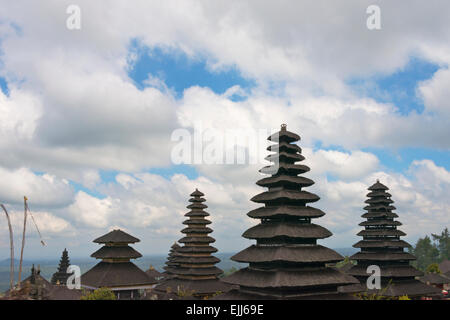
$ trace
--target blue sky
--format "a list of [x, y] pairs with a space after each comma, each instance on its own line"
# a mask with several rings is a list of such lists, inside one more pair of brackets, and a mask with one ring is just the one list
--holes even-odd
[[[209, 61], [205, 57], [199, 56], [188, 57], [183, 51], [171, 48], [164, 48], [158, 47], [150, 48], [143, 46], [136, 40], [132, 41], [129, 49], [131, 53], [137, 54], [137, 58], [129, 68], [128, 75], [134, 82], [137, 87], [141, 89], [147, 86], [145, 82], [150, 75], [163, 81], [168, 88], [174, 91], [177, 98], [181, 98], [185, 89], [194, 86], [208, 87], [217, 94], [222, 94], [228, 89], [233, 86], [238, 85], [243, 89], [249, 90], [256, 84], [250, 79], [243, 78], [238, 69], [234, 66], [230, 66], [217, 70], [213, 70], [209, 65]], [[239, 96], [234, 98], [238, 100]]]
[[370, 97], [381, 103], [390, 103], [397, 106], [399, 114], [406, 115], [413, 111], [418, 113], [422, 113], [424, 109], [423, 100], [417, 94], [416, 89], [418, 84], [422, 81], [432, 78], [433, 74], [439, 69], [438, 65], [417, 57], [411, 56], [407, 64], [402, 68], [391, 74], [377, 74], [367, 78], [355, 78], [348, 81], [349, 85], [363, 96]]

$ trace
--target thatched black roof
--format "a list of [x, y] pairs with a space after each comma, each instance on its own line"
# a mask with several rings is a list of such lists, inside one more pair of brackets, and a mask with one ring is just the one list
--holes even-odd
[[428, 273], [421, 277], [420, 276], [420, 281], [427, 284], [434, 284], [438, 285], [443, 284], [450, 284], [450, 278], [449, 278], [444, 275], [436, 273]]
[[175, 242], [171, 247], [169, 252], [168, 257], [166, 261], [166, 266], [164, 266], [164, 270], [165, 270], [164, 274], [166, 277], [171, 275], [171, 271], [179, 265], [178, 263], [173, 261], [178, 255], [178, 251], [180, 248], [180, 246]]
[[123, 231], [118, 229], [116, 229], [94, 240], [93, 242], [98, 243], [135, 243], [140, 241], [139, 239], [134, 237]]
[[387, 192], [388, 187], [378, 181], [369, 188], [368, 199], [364, 202], [370, 204], [364, 208], [368, 212], [361, 216], [367, 220], [359, 224], [365, 228], [356, 235], [364, 237], [353, 246], [362, 250], [349, 257], [353, 260], [356, 260], [357, 264], [349, 269], [347, 273], [354, 276], [360, 280], [362, 286], [366, 287], [366, 281], [369, 276], [367, 272], [367, 267], [371, 265], [376, 265], [380, 267], [381, 275], [381, 282], [385, 289], [377, 290], [366, 290], [370, 293], [381, 293], [387, 296], [396, 296], [407, 295], [410, 297], [416, 297], [426, 295], [440, 294], [436, 288], [426, 286], [414, 278], [423, 274], [411, 266], [409, 262], [417, 259], [411, 254], [403, 250], [411, 245], [399, 238], [407, 234], [397, 229], [402, 223], [393, 219], [399, 216], [391, 211], [396, 209], [391, 205], [394, 201], [391, 199], [392, 195]]
[[143, 287], [150, 286], [156, 283], [156, 280], [148, 275], [134, 264], [131, 262], [120, 262], [110, 263], [102, 261], [81, 276], [81, 285], [87, 287], [92, 288], [109, 287], [107, 288], [126, 287]]
[[130, 246], [126, 245], [127, 246], [104, 246], [92, 254], [90, 256], [99, 259], [109, 259], [113, 258], [124, 259], [136, 259], [142, 257], [142, 255]]
[[333, 234], [322, 226], [311, 223], [311, 219], [322, 217], [324, 212], [307, 204], [319, 201], [320, 197], [302, 189], [315, 183], [312, 180], [298, 175], [309, 171], [309, 167], [295, 163], [305, 159], [301, 154], [301, 148], [293, 143], [301, 139], [297, 134], [288, 131], [284, 125], [279, 132], [270, 136], [267, 140], [278, 142], [267, 149], [276, 152], [265, 158], [274, 164], [259, 170], [272, 176], [258, 180], [257, 185], [270, 189], [255, 196], [250, 200], [265, 206], [250, 211], [247, 216], [257, 219], [262, 219], [260, 223], [244, 232], [243, 237], [256, 240], [255, 244], [233, 256], [231, 260], [250, 264], [247, 268], [242, 269], [223, 279], [227, 283], [238, 286], [238, 289], [231, 291], [218, 299], [274, 299], [287, 298], [291, 299], [312, 297], [333, 298], [349, 296], [338, 291], [338, 287], [342, 285], [357, 284], [358, 280], [326, 266], [344, 259], [337, 252], [317, 244], [317, 240], [329, 237]]
[[141, 257], [142, 255], [127, 244], [134, 243], [140, 240], [120, 230], [113, 230], [105, 235], [94, 240], [97, 243], [106, 244], [90, 256], [103, 260], [96, 265], [81, 276], [81, 285], [90, 288], [95, 288], [106, 287], [110, 288], [123, 287], [134, 287], [139, 288], [151, 286], [156, 283], [155, 278], [150, 276], [128, 260]]
[[450, 272], [450, 260], [446, 259], [448, 260], [445, 260], [440, 263], [439, 264], [439, 268], [442, 274], [446, 274], [446, 273]]
[[168, 277], [158, 285], [155, 289], [161, 299], [165, 298], [168, 291], [193, 291], [194, 297], [200, 297], [211, 296], [215, 294], [219, 291], [228, 291], [229, 285], [222, 283], [218, 277], [224, 272], [215, 266], [221, 260], [211, 255], [218, 250], [210, 245], [216, 240], [208, 234], [212, 233], [212, 229], [206, 226], [212, 222], [205, 218], [210, 215], [202, 209], [207, 208], [204, 203], [206, 200], [203, 193], [196, 189], [191, 195], [190, 204], [186, 207], [191, 210], [184, 215], [189, 218], [182, 223], [188, 226], [180, 231], [186, 235], [178, 241], [184, 245], [181, 247], [172, 248], [165, 268]]

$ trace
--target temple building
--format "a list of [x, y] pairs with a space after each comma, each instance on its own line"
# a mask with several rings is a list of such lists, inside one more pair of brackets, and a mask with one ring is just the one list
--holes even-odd
[[164, 278], [164, 274], [155, 269], [153, 265], [150, 265], [149, 269], [144, 272], [148, 273], [146, 274], [153, 278], [158, 282], [159, 282]]
[[181, 298], [208, 298], [229, 290], [229, 285], [221, 282], [218, 277], [224, 272], [214, 265], [221, 261], [211, 254], [218, 250], [210, 245], [216, 240], [208, 235], [213, 231], [207, 225], [212, 223], [205, 218], [210, 214], [203, 210], [206, 208], [204, 194], [196, 189], [191, 195], [190, 204], [186, 207], [191, 210], [184, 215], [188, 218], [182, 223], [187, 226], [181, 232], [186, 235], [178, 241], [183, 245], [180, 248], [172, 247], [174, 255], [165, 269], [172, 276], [163, 282], [155, 288], [155, 292], [161, 292], [160, 297], [164, 298], [166, 293], [171, 293], [172, 299], [175, 295]]
[[419, 278], [420, 281], [428, 285], [429, 285], [433, 286], [441, 290], [441, 292], [444, 290], [448, 290], [448, 289], [450, 285], [450, 278], [449, 278], [442, 274], [430, 272]]
[[5, 294], [6, 299], [17, 300], [79, 300], [82, 295], [82, 291], [78, 289], [69, 289], [64, 285], [53, 285], [42, 276], [40, 271], [40, 267], [35, 268], [33, 264], [30, 276], [25, 279], [21, 282], [21, 288], [13, 291], [12, 293], [8, 290]]
[[260, 173], [271, 175], [258, 181], [257, 185], [269, 189], [251, 198], [253, 202], [265, 205], [247, 213], [249, 217], [260, 220], [260, 223], [244, 232], [243, 237], [252, 240], [256, 240], [256, 243], [233, 256], [231, 260], [250, 264], [222, 280], [239, 287], [218, 298], [221, 299], [346, 299], [353, 297], [349, 294], [340, 292], [338, 286], [359, 283], [356, 279], [326, 265], [342, 261], [343, 257], [335, 251], [318, 244], [316, 240], [330, 237], [332, 233], [324, 227], [311, 223], [312, 219], [324, 216], [324, 212], [307, 204], [320, 200], [318, 196], [302, 189], [314, 184], [313, 180], [298, 175], [310, 171], [309, 167], [295, 163], [306, 159], [301, 154], [301, 149], [295, 142], [301, 140], [297, 134], [287, 131], [286, 125], [282, 125], [280, 131], [272, 135], [267, 140], [277, 143], [269, 146], [267, 150], [275, 152], [264, 158], [274, 164], [261, 168]]
[[[360, 248], [360, 251], [350, 257], [351, 260], [356, 260], [357, 264], [348, 270], [347, 274], [354, 276], [358, 279], [366, 292], [370, 294], [374, 293], [393, 298], [406, 295], [412, 299], [427, 296], [439, 295], [440, 291], [433, 287], [420, 282], [414, 278], [424, 274], [410, 265], [410, 262], [417, 258], [411, 254], [403, 250], [411, 245], [400, 239], [405, 233], [396, 228], [402, 225], [399, 221], [393, 220], [399, 216], [392, 211], [396, 209], [392, 204], [391, 194], [387, 192], [388, 188], [378, 181], [368, 188], [369, 192], [366, 199], [367, 206], [363, 208], [368, 211], [361, 216], [367, 220], [358, 224], [365, 228], [356, 235], [363, 237], [363, 239], [352, 246], [356, 248]], [[380, 266], [381, 276], [381, 289], [367, 289], [366, 281], [371, 274], [367, 272], [367, 268], [372, 265]]]
[[114, 292], [118, 299], [138, 299], [147, 292], [145, 291], [153, 288], [157, 281], [129, 260], [136, 259], [143, 256], [128, 244], [139, 242], [140, 240], [118, 229], [110, 232], [94, 240], [93, 242], [105, 245], [91, 255], [91, 257], [103, 260], [81, 276], [81, 286], [86, 289], [93, 290], [103, 287], [108, 288]]
[[178, 256], [178, 251], [180, 247], [176, 241], [171, 247], [168, 256], [166, 263], [166, 266], [164, 266], [164, 270], [163, 274], [165, 278], [169, 278], [173, 276], [173, 272], [179, 264], [173, 260]]
[[70, 275], [71, 274], [67, 273], [67, 269], [70, 265], [70, 261], [68, 256], [68, 252], [65, 248], [62, 254], [57, 271], [53, 275], [51, 279], [51, 284], [54, 285], [66, 285], [68, 279]]

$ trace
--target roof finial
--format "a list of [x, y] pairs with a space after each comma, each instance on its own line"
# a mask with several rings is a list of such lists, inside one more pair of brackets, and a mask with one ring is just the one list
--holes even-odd
[[281, 130], [284, 131], [286, 130], [287, 126], [286, 124], [281, 124]]
[[377, 179], [377, 183], [379, 183], [379, 179]]

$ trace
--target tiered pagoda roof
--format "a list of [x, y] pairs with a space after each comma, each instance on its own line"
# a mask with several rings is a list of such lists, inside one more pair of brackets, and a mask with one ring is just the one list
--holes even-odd
[[174, 261], [175, 258], [178, 257], [178, 250], [180, 249], [180, 245], [176, 242], [171, 246], [171, 248], [169, 252], [165, 267], [164, 268], [165, 272], [163, 272], [163, 275], [167, 278], [173, 276], [173, 271], [179, 264], [179, 263]]
[[395, 210], [388, 187], [378, 181], [367, 189], [370, 191], [367, 195], [368, 199], [364, 202], [368, 205], [363, 208], [368, 211], [361, 216], [367, 220], [358, 224], [365, 228], [356, 235], [363, 237], [362, 240], [352, 246], [361, 250], [349, 258], [357, 261], [357, 264], [346, 272], [360, 280], [362, 286], [367, 289], [366, 281], [371, 274], [366, 273], [367, 267], [371, 265], [376, 265], [380, 267], [381, 273], [381, 291], [375, 289], [367, 290], [368, 293], [379, 293], [385, 296], [392, 297], [407, 295], [411, 298], [429, 295], [438, 294], [437, 289], [426, 285], [414, 278], [424, 274], [411, 266], [409, 263], [417, 258], [411, 254], [403, 250], [411, 245], [399, 238], [406, 235], [396, 227], [403, 225], [394, 219], [399, 216], [392, 211]]
[[66, 285], [68, 279], [70, 275], [71, 274], [67, 273], [67, 269], [70, 265], [70, 261], [68, 256], [68, 252], [65, 248], [62, 254], [57, 271], [53, 275], [51, 279], [51, 284], [56, 285]]
[[129, 260], [136, 259], [142, 256], [141, 254], [127, 244], [139, 242], [140, 240], [118, 229], [110, 232], [94, 240], [95, 243], [103, 244], [105, 245], [91, 255], [91, 257], [103, 260], [81, 276], [81, 284], [86, 287], [91, 288], [95, 288], [106, 287], [119, 290], [124, 287], [137, 289], [150, 287], [158, 282], [147, 274]]
[[220, 260], [212, 255], [218, 250], [209, 244], [216, 241], [210, 235], [212, 229], [206, 226], [212, 222], [205, 218], [210, 214], [203, 210], [208, 207], [204, 202], [206, 201], [203, 193], [196, 189], [191, 195], [190, 204], [186, 207], [191, 210], [184, 215], [189, 218], [182, 223], [187, 226], [181, 232], [186, 235], [177, 242], [184, 244], [178, 248], [171, 247], [177, 253], [173, 255], [164, 270], [173, 276], [159, 285], [154, 289], [160, 292], [165, 292], [169, 291], [176, 292], [181, 291], [187, 294], [193, 294], [194, 297], [209, 297], [220, 292], [224, 292], [229, 290], [229, 286], [221, 282], [218, 278], [224, 271], [215, 266]]
[[250, 264], [222, 280], [231, 284], [238, 285], [239, 289], [231, 291], [218, 299], [333, 299], [347, 298], [351, 296], [339, 292], [338, 286], [359, 283], [353, 278], [325, 265], [343, 260], [343, 256], [328, 248], [317, 244], [317, 240], [330, 237], [332, 233], [322, 226], [312, 223], [312, 219], [316, 219], [326, 214], [322, 211], [307, 204], [319, 201], [318, 196], [303, 189], [314, 184], [313, 180], [298, 175], [308, 172], [311, 168], [297, 163], [305, 159], [301, 152], [301, 148], [293, 142], [301, 140], [297, 134], [287, 131], [286, 126], [282, 125], [281, 130], [267, 139], [278, 144], [269, 146], [267, 150], [276, 152], [265, 158], [274, 164], [262, 168], [259, 172], [272, 175], [258, 181], [257, 185], [269, 189], [251, 198], [253, 202], [265, 205], [249, 212], [248, 217], [259, 219], [260, 223], [244, 232], [243, 237], [257, 242], [253, 245], [233, 256], [231, 260]]

